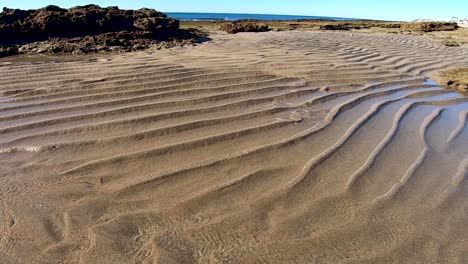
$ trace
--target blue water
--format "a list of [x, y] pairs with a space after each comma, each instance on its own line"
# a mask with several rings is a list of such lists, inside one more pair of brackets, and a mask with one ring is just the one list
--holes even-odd
[[254, 14], [246, 14], [224, 13], [192, 13], [170, 12], [166, 12], [167, 16], [183, 21], [229, 21], [241, 19], [247, 19], [270, 20], [287, 20], [310, 19], [316, 19], [339, 20], [357, 20], [352, 18], [331, 17], [311, 16], [285, 15]]

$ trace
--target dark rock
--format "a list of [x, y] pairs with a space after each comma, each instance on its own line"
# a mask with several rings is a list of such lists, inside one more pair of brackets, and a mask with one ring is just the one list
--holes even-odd
[[27, 42], [45, 40], [51, 37], [81, 37], [89, 35], [96, 35], [110, 32], [127, 31], [133, 32], [138, 31], [148, 31], [168, 35], [172, 32], [178, 30], [179, 24], [177, 20], [168, 17], [162, 13], [152, 9], [128, 10], [121, 10], [115, 7], [102, 8], [96, 5], [87, 5], [74, 7], [67, 10], [56, 6], [48, 6], [42, 9], [25, 11], [21, 10], [4, 8], [2, 13], [0, 13], [0, 43]]
[[47, 11], [58, 12], [66, 12], [67, 10], [54, 5], [49, 5], [45, 7], [41, 10]]
[[319, 29], [322, 30], [349, 30], [351, 29], [348, 25], [344, 24], [325, 24], [327, 25], [323, 25], [319, 26]]
[[6, 24], [10, 24], [15, 22], [18, 20], [24, 19], [29, 16], [30, 12], [30, 11], [23, 10], [17, 9], [11, 9], [4, 7], [2, 12], [0, 15], [0, 26]]
[[[367, 29], [375, 26], [375, 24], [369, 22], [363, 21], [356, 22], [352, 21], [340, 22], [342, 21], [335, 21], [330, 23], [324, 24], [320, 24], [319, 27], [320, 30], [354, 30]], [[384, 25], [384, 26], [392, 28], [392, 25], [388, 24], [389, 25]]]
[[4, 57], [8, 56], [17, 55], [18, 53], [18, 48], [15, 46], [0, 46], [0, 57]]
[[223, 23], [221, 26], [221, 30], [225, 31], [230, 34], [235, 34], [241, 32], [264, 32], [269, 31], [269, 26], [257, 20], [251, 19], [247, 19], [245, 20], [235, 20], [237, 21]]
[[111, 32], [94, 36], [79, 37], [73, 38], [51, 38], [46, 41], [35, 42], [23, 45], [19, 49], [19, 53], [54, 53], [52, 54], [63, 53], [81, 54], [92, 53], [107, 53], [109, 52], [116, 53], [142, 50], [154, 47], [170, 47], [188, 45], [198, 42], [198, 35], [193, 35], [188, 32], [181, 33], [177, 36], [173, 38], [169, 38], [164, 41], [148, 38], [135, 38], [134, 32], [122, 31], [120, 32]]
[[133, 11], [133, 14], [132, 14], [135, 19], [151, 17], [154, 17], [167, 18], [167, 15], [161, 12], [155, 10], [153, 9], [144, 8], [137, 10]]
[[133, 25], [137, 28], [141, 30], [150, 32], [155, 33], [159, 33], [157, 32], [163, 33], [169, 31], [177, 30], [179, 27], [179, 21], [175, 20], [171, 20], [161, 17], [150, 17], [146, 18], [140, 18], [135, 21]]

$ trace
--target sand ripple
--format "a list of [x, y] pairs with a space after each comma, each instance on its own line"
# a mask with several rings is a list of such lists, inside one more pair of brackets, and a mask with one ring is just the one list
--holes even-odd
[[443, 89], [425, 77], [427, 73], [452, 67], [468, 67], [468, 49], [448, 48], [423, 37], [383, 34], [362, 34], [331, 32], [271, 32], [258, 34], [216, 35], [213, 41], [190, 49], [125, 54], [94, 59], [0, 63], [0, 263], [404, 263], [466, 263], [468, 259], [467, 241], [468, 99], [452, 91]]

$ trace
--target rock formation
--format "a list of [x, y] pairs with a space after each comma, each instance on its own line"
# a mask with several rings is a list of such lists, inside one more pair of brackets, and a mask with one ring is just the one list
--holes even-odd
[[[35, 10], [24, 10], [4, 8], [0, 16], [0, 44], [8, 44], [8, 48], [3, 46], [0, 50], [0, 56], [14, 54], [16, 50], [20, 52], [49, 52], [53, 53], [64, 52], [84, 53], [117, 50], [125, 51], [142, 49], [162, 41], [188, 39], [193, 42], [194, 36], [179, 30], [179, 21], [153, 9], [122, 10], [117, 7], [102, 8], [96, 5], [88, 5], [64, 9], [57, 6], [49, 6]], [[19, 49], [13, 46], [20, 46]]]
[[269, 31], [269, 26], [265, 24], [260, 22], [259, 20], [251, 19], [247, 19], [245, 20], [238, 20], [230, 22], [223, 23], [221, 26], [221, 30], [228, 32], [226, 33], [235, 34], [241, 32], [262, 32]]

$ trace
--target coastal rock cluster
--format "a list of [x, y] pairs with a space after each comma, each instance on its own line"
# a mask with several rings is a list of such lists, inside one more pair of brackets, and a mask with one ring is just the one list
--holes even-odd
[[413, 32], [422, 32], [445, 31], [452, 31], [457, 29], [458, 27], [457, 23], [447, 22], [419, 22], [415, 23], [393, 22], [359, 20], [353, 21], [330, 21], [324, 20], [310, 21], [300, 20], [297, 22], [307, 22], [309, 27], [314, 25], [320, 30], [355, 30], [375, 28], [398, 29], [402, 31]]
[[328, 30], [335, 31], [358, 30], [375, 28], [388, 29], [393, 29], [402, 32], [409, 32], [422, 33], [438, 31], [452, 31], [457, 29], [458, 27], [457, 23], [447, 22], [415, 22], [411, 23], [403, 22], [394, 22], [365, 20], [357, 20], [339, 21], [316, 19], [303, 19], [291, 21], [261, 21], [253, 19], [247, 19], [221, 23], [220, 29], [228, 33], [233, 34], [240, 32], [259, 32], [268, 31], [272, 29], [279, 30], [295, 30], [299, 29], [304, 30]]
[[254, 19], [246, 19], [242, 20], [238, 20], [230, 22], [227, 22], [222, 24], [220, 29], [230, 34], [235, 34], [241, 32], [262, 32], [269, 31], [269, 26], [266, 24]]
[[317, 22], [317, 26], [319, 30], [354, 30], [369, 29], [374, 27], [385, 28], [398, 28], [400, 27], [400, 23], [387, 22], [387, 23], [368, 21], [328, 21], [320, 20], [318, 21]]
[[409, 31], [424, 32], [445, 31], [451, 31], [455, 30], [459, 28], [458, 24], [454, 22], [417, 22], [415, 23], [402, 23], [401, 25], [401, 29], [404, 30]]
[[153, 9], [123, 10], [116, 7], [102, 8], [96, 5], [88, 5], [64, 9], [57, 6], [49, 6], [35, 10], [24, 10], [4, 8], [0, 16], [0, 42], [4, 47], [0, 49], [0, 56], [11, 55], [17, 52], [40, 52], [57, 53], [68, 52], [79, 53], [117, 51], [140, 50], [162, 41], [187, 40], [193, 42], [193, 36], [179, 30], [179, 21]]

